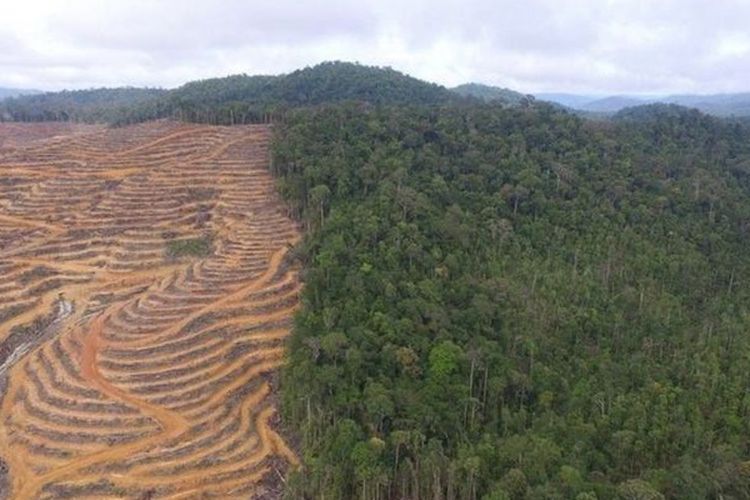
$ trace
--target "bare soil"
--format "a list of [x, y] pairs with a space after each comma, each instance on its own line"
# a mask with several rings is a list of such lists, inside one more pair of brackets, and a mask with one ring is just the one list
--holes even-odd
[[[268, 167], [269, 128], [263, 126], [213, 127], [160, 121], [118, 129], [70, 124], [0, 124], [0, 345], [0, 499], [75, 498], [279, 498], [285, 470], [299, 463], [295, 454], [274, 429], [278, 422], [273, 376], [284, 359], [284, 341], [298, 303], [299, 281], [296, 268], [285, 257], [300, 236], [275, 193]], [[210, 234], [211, 244], [199, 252], [169, 253], [175, 242], [198, 241]]]

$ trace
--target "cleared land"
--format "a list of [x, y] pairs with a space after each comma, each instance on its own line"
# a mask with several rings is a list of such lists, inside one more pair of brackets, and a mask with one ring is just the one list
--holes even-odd
[[121, 129], [61, 124], [0, 125], [0, 451], [0, 489], [10, 498], [240, 498], [273, 496], [279, 472], [297, 459], [273, 428], [275, 417], [273, 375], [283, 358], [283, 346], [298, 299], [299, 284], [295, 269], [287, 264], [286, 253], [299, 234], [274, 192], [273, 180], [267, 171], [269, 130], [261, 126], [227, 128], [155, 122]]

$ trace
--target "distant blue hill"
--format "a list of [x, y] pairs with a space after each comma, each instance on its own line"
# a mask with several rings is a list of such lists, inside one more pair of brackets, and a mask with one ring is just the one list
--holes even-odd
[[664, 96], [641, 96], [621, 95], [602, 97], [596, 97], [584, 95], [557, 93], [541, 93], [534, 96], [538, 99], [553, 102], [583, 112], [604, 115], [613, 114], [630, 107], [656, 103], [673, 104], [697, 109], [705, 113], [722, 117], [750, 117], [750, 93], [719, 94], [709, 95], [693, 95], [689, 94]]
[[734, 94], [694, 95], [676, 95], [665, 98], [663, 102], [677, 104], [698, 109], [704, 112], [720, 116], [750, 116], [750, 93], [736, 93]]
[[567, 107], [577, 109], [581, 109], [581, 107], [588, 103], [599, 99], [599, 97], [591, 95], [584, 95], [565, 93], [538, 93], [533, 96], [540, 100], [551, 102]]
[[21, 89], [0, 87], [0, 100], [12, 97], [17, 97], [23, 95], [31, 95], [43, 93], [41, 91], [30, 89]]

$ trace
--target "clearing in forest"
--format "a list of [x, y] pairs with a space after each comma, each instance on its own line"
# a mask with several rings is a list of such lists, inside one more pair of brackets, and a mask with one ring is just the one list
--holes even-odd
[[276, 416], [273, 375], [284, 357], [283, 343], [298, 301], [299, 282], [285, 255], [299, 234], [274, 192], [274, 181], [267, 170], [269, 131], [264, 126], [212, 127], [159, 121], [121, 129], [65, 124], [0, 124], [0, 460], [0, 495], [15, 499], [58, 498], [243, 498], [272, 495], [284, 468], [297, 459], [273, 429]]

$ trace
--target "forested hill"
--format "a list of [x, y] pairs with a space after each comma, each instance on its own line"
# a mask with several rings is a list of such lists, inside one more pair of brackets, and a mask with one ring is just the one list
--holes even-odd
[[100, 121], [118, 124], [123, 124], [157, 118], [172, 117], [186, 120], [222, 124], [250, 123], [264, 121], [281, 110], [297, 107], [350, 100], [379, 105], [404, 105], [409, 104], [438, 105], [460, 100], [460, 96], [438, 85], [422, 81], [389, 68], [381, 68], [343, 62], [327, 62], [279, 76], [257, 76], [237, 75], [191, 82], [170, 91], [147, 89], [102, 89], [85, 91], [50, 93], [39, 96], [20, 97], [0, 104], [0, 118], [19, 121], [52, 120]]
[[241, 122], [256, 118], [258, 113], [267, 113], [281, 109], [351, 100], [378, 105], [417, 104], [432, 105], [443, 104], [454, 100], [458, 97], [443, 87], [416, 79], [389, 68], [381, 68], [343, 62], [328, 62], [280, 76], [253, 76], [239, 75], [189, 83], [171, 92], [166, 99], [167, 105], [173, 114], [193, 120], [215, 122]]
[[156, 89], [123, 87], [114, 89], [105, 88], [84, 90], [53, 92], [19, 96], [0, 101], [0, 120], [11, 121], [72, 121], [112, 123], [138, 109], [150, 110], [149, 118], [158, 116], [159, 99], [166, 94], [166, 90]]
[[[710, 129], [715, 129], [720, 132], [725, 132], [725, 128], [720, 126], [724, 121], [705, 114], [697, 110], [674, 104], [655, 103], [626, 108], [612, 115], [615, 122], [629, 122], [634, 124], [647, 125], [659, 124], [663, 126], [681, 124], [685, 133], [693, 133]], [[674, 129], [670, 133], [675, 134]]]
[[0, 87], [0, 100], [13, 97], [17, 97], [23, 95], [37, 94], [41, 93], [40, 91], [28, 89], [22, 89], [12, 88]]
[[300, 436], [305, 469], [290, 481], [290, 498], [581, 499], [741, 499], [750, 496], [750, 399], [747, 394], [750, 351], [750, 135], [747, 128], [675, 106], [635, 108], [612, 122], [589, 122], [546, 106], [508, 109], [491, 105], [464, 105], [439, 108], [337, 105], [293, 112], [276, 130], [275, 165], [282, 192], [309, 227], [302, 255], [305, 265], [304, 307], [298, 317], [283, 385], [286, 427]]
[[192, 82], [172, 91], [170, 98], [176, 100], [185, 100], [198, 104], [202, 103], [219, 104], [233, 102], [262, 103], [266, 104], [283, 103], [291, 106], [312, 105], [347, 100], [365, 101], [374, 104], [434, 104], [448, 101], [452, 96], [445, 88], [419, 80], [389, 68], [380, 68], [342, 62], [327, 62], [279, 76], [252, 76], [242, 75]]
[[597, 97], [571, 94], [541, 93], [536, 97], [548, 101], [558, 103], [581, 112], [610, 115], [626, 108], [654, 103], [673, 104], [697, 109], [705, 113], [720, 117], [750, 117], [750, 93], [703, 95], [634, 96], [621, 95], [602, 97]]
[[486, 102], [492, 102], [514, 106], [528, 104], [534, 100], [533, 96], [523, 94], [509, 89], [475, 83], [468, 83], [449, 89], [460, 95], [468, 97], [474, 97]]

